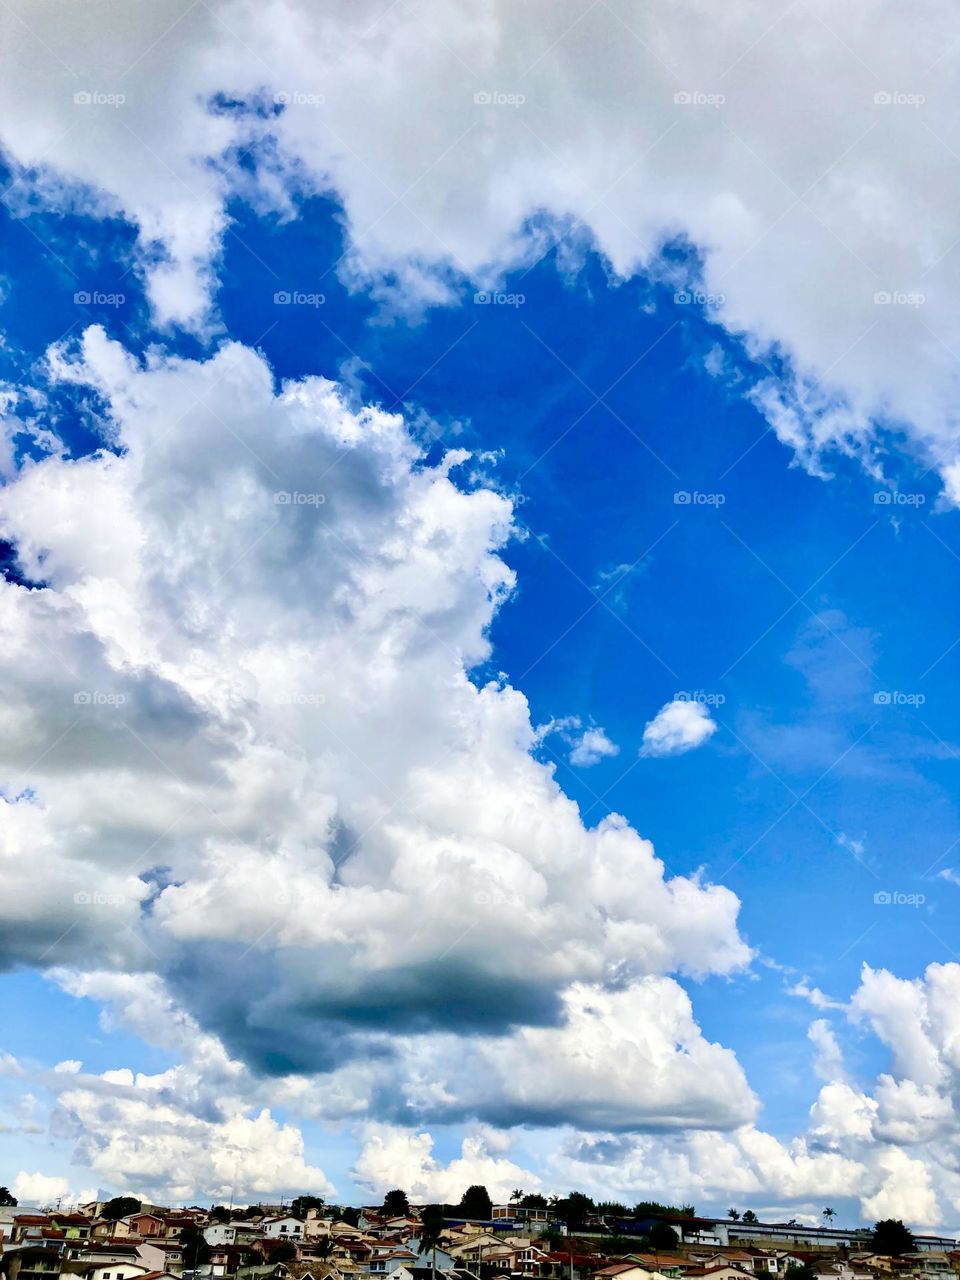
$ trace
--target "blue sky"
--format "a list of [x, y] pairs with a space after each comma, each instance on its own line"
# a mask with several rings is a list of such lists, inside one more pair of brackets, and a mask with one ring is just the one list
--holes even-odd
[[[39, 185], [29, 208], [8, 198], [0, 208], [4, 340], [0, 369], [24, 429], [13, 433], [2, 537], [20, 552], [11, 581], [43, 583], [50, 544], [50, 593], [90, 608], [90, 583], [110, 578], [100, 559], [71, 586], [72, 560], [111, 534], [65, 518], [47, 489], [22, 488], [54, 456], [68, 490], [100, 448], [136, 457], [136, 416], [154, 414], [146, 373], [118, 375], [115, 359], [84, 350], [82, 374], [56, 377], [46, 354], [54, 343], [73, 361], [86, 326], [98, 325], [144, 369], [202, 368], [230, 341], [261, 352], [278, 393], [284, 381], [322, 377], [340, 383], [344, 414], [399, 412], [421, 452], [410, 483], [455, 449], [469, 452], [450, 473], [461, 496], [485, 491], [512, 503], [512, 535], [494, 552], [516, 576], [486, 625], [491, 652], [467, 665], [473, 686], [519, 690], [534, 728], [565, 721], [521, 748], [550, 770], [590, 832], [615, 813], [652, 844], [666, 874], [726, 887], [739, 900], [738, 941], [753, 952], [743, 964], [682, 952], [643, 973], [687, 993], [701, 1037], [732, 1052], [761, 1108], [755, 1117], [704, 1117], [694, 1100], [670, 1104], [699, 1119], [666, 1125], [682, 1171], [657, 1161], [664, 1112], [652, 1103], [609, 1127], [626, 1146], [617, 1170], [579, 1155], [604, 1127], [572, 1115], [566, 1129], [516, 1105], [507, 1124], [471, 1080], [444, 1086], [458, 1099], [449, 1114], [418, 1102], [410, 1079], [335, 1086], [365, 1103], [337, 1111], [306, 1103], [296, 1081], [272, 1082], [246, 1035], [263, 1014], [273, 1038], [313, 1017], [347, 1063], [422, 1051], [405, 1039], [439, 1034], [428, 1009], [414, 1028], [385, 1013], [382, 1039], [353, 1043], [370, 1016], [296, 984], [279, 947], [249, 1008], [234, 1011], [214, 951], [174, 952], [193, 927], [144, 906], [143, 952], [125, 953], [117, 941], [33, 946], [33, 923], [15, 920], [4, 977], [4, 1049], [22, 1065], [3, 1079], [4, 1124], [35, 1093], [31, 1122], [10, 1124], [3, 1179], [33, 1196], [131, 1188], [181, 1198], [225, 1194], [210, 1171], [159, 1176], [154, 1188], [102, 1137], [112, 1114], [95, 1110], [96, 1078], [121, 1068], [170, 1076], [163, 1098], [200, 1124], [265, 1107], [305, 1144], [272, 1186], [242, 1186], [238, 1195], [293, 1192], [320, 1169], [344, 1201], [378, 1194], [382, 1179], [411, 1180], [436, 1197], [460, 1177], [536, 1176], [550, 1189], [684, 1196], [713, 1211], [743, 1201], [762, 1211], [817, 1215], [823, 1193], [852, 1221], [894, 1212], [926, 1226], [960, 1223], [960, 1187], [928, 1118], [952, 1096], [948, 1000], [923, 975], [934, 964], [953, 982], [960, 848], [954, 784], [960, 727], [953, 689], [960, 621], [955, 588], [960, 546], [946, 425], [900, 368], [884, 382], [890, 351], [881, 344], [844, 385], [845, 329], [837, 320], [835, 371], [803, 328], [814, 304], [795, 285], [796, 324], [757, 302], [752, 327], [720, 300], [689, 300], [689, 281], [710, 281], [711, 248], [697, 242], [697, 222], [667, 228], [645, 269], [619, 270], [610, 230], [530, 212], [508, 229], [536, 246], [484, 273], [443, 265], [430, 289], [421, 283], [427, 251], [373, 250], [357, 219], [358, 179], [311, 183], [262, 141], [240, 153], [222, 209], [228, 226], [200, 277], [208, 293], [202, 322], [164, 318], [151, 280], [174, 240], [164, 224], [150, 243], [132, 195], [93, 209]], [[193, 1061], [182, 1085], [183, 1039], [134, 1006], [133, 997], [76, 974], [155, 973], [172, 1000], [246, 1072], [243, 1089]], [[182, 467], [184, 521], [215, 491], [218, 461], [198, 434], [140, 495], [145, 508]], [[644, 752], [646, 726], [677, 699], [701, 703], [716, 727], [704, 741], [668, 755]], [[120, 660], [116, 625], [91, 612], [87, 624], [119, 679], [177, 682], [177, 657]], [[136, 874], [173, 866], [154, 894], [186, 893], [215, 838], [167, 850], [158, 828], [156, 857]], [[635, 990], [629, 952], [567, 975], [601, 994]], [[310, 597], [319, 578], [290, 549], [261, 566], [265, 581]], [[207, 584], [225, 618], [252, 587], [227, 562]], [[569, 757], [590, 726], [614, 745], [589, 768]], [[178, 548], [174, 520], [157, 554], [206, 563], [202, 535]], [[52, 800], [61, 776], [86, 777], [86, 745], [36, 787]], [[376, 558], [361, 498], [341, 533]], [[765, 1165], [742, 1135], [753, 1121], [782, 1145]], [[60, 1060], [82, 1061], [77, 1089], [64, 1095], [48, 1072]], [[318, 637], [344, 603], [336, 583], [315, 607]], [[655, 1036], [636, 1014], [610, 1059]], [[234, 437], [230, 406], [213, 409], [226, 369], [199, 399]], [[642, 914], [651, 883], [645, 871], [619, 886]], [[30, 760], [9, 755], [4, 797], [30, 777]], [[694, 1152], [698, 1134], [741, 1134], [709, 1157]], [[37, 175], [11, 153], [6, 182], [29, 190]], [[238, 931], [236, 964], [273, 946]], [[290, 980], [299, 993], [275, 1014], [269, 984]], [[442, 629], [410, 583], [403, 609]], [[434, 1145], [427, 1163], [409, 1145], [410, 1133], [430, 1131]], [[771, 409], [771, 386], [804, 423], [792, 436], [787, 411]], [[408, 1087], [409, 1126], [384, 1098]], [[870, 1133], [843, 1130], [858, 1107], [872, 1116]], [[398, 713], [389, 744], [403, 755], [406, 729]], [[432, 964], [461, 980], [448, 947]], [[834, 434], [831, 412], [865, 420]], [[916, 1016], [922, 1047], [895, 1026]], [[733, 1108], [741, 1081], [716, 1082]], [[218, 1131], [197, 1129], [199, 1145], [226, 1141]], [[457, 573], [454, 538], [438, 558]], [[691, 920], [705, 907], [696, 887], [689, 898]], [[221, 974], [201, 995], [198, 971]], [[291, 762], [323, 752], [301, 742]], [[497, 1032], [522, 1036], [523, 1016]], [[826, 1036], [836, 1052], [814, 1066]], [[931, 381], [916, 356], [916, 384]]]

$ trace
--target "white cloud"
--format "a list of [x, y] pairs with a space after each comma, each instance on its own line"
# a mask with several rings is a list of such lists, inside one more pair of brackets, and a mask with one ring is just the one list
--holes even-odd
[[580, 716], [568, 716], [554, 719], [536, 728], [535, 735], [536, 742], [543, 742], [552, 735], [558, 735], [570, 748], [568, 759], [571, 764], [578, 767], [591, 767], [602, 760], [619, 754], [619, 747], [607, 735], [602, 727], [592, 725], [584, 726]]
[[602, 728], [593, 726], [584, 729], [572, 748], [569, 758], [571, 764], [580, 767], [590, 767], [598, 763], [603, 759], [615, 756], [619, 753], [619, 747], [606, 734]]
[[[15, 162], [32, 169], [7, 198], [120, 212], [138, 224], [151, 297], [161, 318], [194, 323], [203, 316], [227, 222], [224, 199], [233, 191], [290, 217], [299, 189], [334, 191], [345, 204], [350, 250], [342, 268], [350, 283], [390, 292], [400, 306], [451, 299], [464, 275], [476, 283], [494, 282], [508, 265], [530, 262], [562, 227], [585, 225], [619, 277], [646, 269], [664, 275], [662, 244], [685, 237], [702, 254], [702, 272], [673, 272], [668, 287], [690, 297], [697, 284], [720, 322], [768, 361], [774, 349], [797, 368], [757, 385], [753, 397], [778, 432], [813, 467], [825, 446], [863, 453], [874, 469], [872, 421], [906, 423], [916, 450], [939, 466], [949, 495], [958, 490], [956, 258], [954, 225], [957, 67], [941, 53], [952, 41], [953, 10], [941, 0], [891, 6], [867, 25], [859, 11], [818, 2], [784, 11], [773, 24], [760, 0], [738, 0], [720, 13], [700, 0], [637, 7], [620, 0], [591, 7], [569, 0], [541, 9], [505, 0], [479, 18], [469, 6], [412, 4], [386, 9], [372, 1], [339, 5], [221, 0], [185, 12], [171, 0], [140, 7], [119, 24], [107, 0], [66, 11], [49, 0], [28, 0], [5, 45], [0, 77], [4, 143]], [[267, 113], [223, 108], [223, 95], [268, 102]], [[253, 145], [257, 172], [237, 162], [240, 149]], [[271, 115], [275, 95], [287, 95], [283, 113]]]
[[711, 719], [707, 707], [699, 701], [676, 699], [663, 707], [645, 727], [640, 755], [647, 757], [657, 757], [681, 754], [700, 746], [716, 731], [717, 725]]
[[495, 1200], [506, 1200], [518, 1184], [531, 1191], [540, 1187], [540, 1180], [534, 1172], [520, 1167], [503, 1154], [503, 1144], [492, 1134], [482, 1129], [464, 1140], [460, 1155], [443, 1166], [433, 1155], [433, 1138], [427, 1133], [383, 1125], [369, 1125], [364, 1130], [361, 1149], [353, 1171], [358, 1184], [367, 1189], [377, 1198], [394, 1186], [403, 1186], [414, 1203], [457, 1202], [466, 1187], [475, 1184], [485, 1185]]
[[844, 1072], [842, 1052], [835, 1034], [827, 1020], [818, 1018], [808, 1027], [808, 1038], [817, 1050], [814, 1068], [817, 1075], [828, 1082], [843, 1079]]
[[69, 1182], [65, 1177], [49, 1175], [21, 1170], [16, 1176], [11, 1189], [14, 1195], [22, 1204], [32, 1206], [43, 1206], [60, 1202], [70, 1204], [94, 1197], [95, 1193], [89, 1190], [73, 1191]]
[[[54, 353], [57, 377], [95, 385], [109, 407], [120, 452], [31, 464], [0, 493], [0, 529], [44, 590], [2, 583], [0, 669], [7, 695], [0, 739], [6, 850], [31, 852], [0, 861], [7, 958], [55, 966], [67, 989], [107, 1002], [138, 1035], [179, 1048], [185, 1065], [158, 1081], [49, 1072], [84, 1158], [102, 1178], [154, 1176], [166, 1187], [224, 1188], [227, 1173], [201, 1153], [216, 1142], [250, 1147], [249, 1175], [296, 1180], [300, 1141], [270, 1119], [271, 1092], [254, 1075], [276, 1080], [275, 1096], [298, 1097], [294, 1076], [324, 1080], [324, 1106], [342, 1120], [398, 1097], [442, 1120], [510, 1108], [513, 1123], [539, 1105], [529, 1081], [559, 1052], [577, 1053], [572, 1080], [557, 1077], [551, 1107], [570, 1106], [585, 1124], [739, 1124], [755, 1104], [732, 1054], [700, 1036], [686, 995], [663, 974], [733, 974], [752, 954], [736, 930], [738, 900], [728, 889], [666, 874], [651, 845], [616, 815], [590, 831], [534, 750], [537, 740], [523, 695], [506, 685], [474, 686], [466, 671], [490, 653], [486, 628], [514, 581], [498, 550], [511, 531], [511, 505], [489, 488], [458, 489], [446, 463], [426, 468], [400, 416], [347, 408], [333, 385], [315, 377], [274, 390], [270, 369], [256, 353], [230, 343], [206, 363], [153, 356], [142, 366], [93, 328], [76, 351]], [[457, 1061], [502, 1054], [513, 1063], [515, 1080], [488, 1096]], [[120, 1089], [128, 1138], [98, 1136], [109, 1089]], [[602, 1040], [616, 1056], [610, 1074], [587, 1047]], [[727, 1081], [722, 1103], [703, 1090], [704, 1074]], [[423, 1089], [423, 1063], [442, 1071], [443, 1088]], [[162, 1128], [155, 1144], [135, 1142], [147, 1121]], [[282, 1152], [282, 1168], [258, 1157], [270, 1142]]]

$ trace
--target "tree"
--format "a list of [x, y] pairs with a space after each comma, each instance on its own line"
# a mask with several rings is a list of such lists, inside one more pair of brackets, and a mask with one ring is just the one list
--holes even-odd
[[876, 1222], [871, 1241], [871, 1247], [874, 1252], [892, 1256], [915, 1252], [916, 1242], [911, 1232], [906, 1228], [901, 1220], [887, 1219]]
[[113, 1198], [105, 1204], [102, 1215], [106, 1219], [110, 1221], [116, 1221], [132, 1214], [137, 1213], [141, 1210], [141, 1200], [129, 1195], [121, 1195]]
[[619, 1202], [608, 1201], [604, 1201], [596, 1204], [596, 1212], [603, 1216], [614, 1216], [620, 1218], [626, 1218], [630, 1216], [627, 1206]]
[[472, 1219], [489, 1220], [492, 1215], [492, 1203], [486, 1187], [481, 1184], [474, 1184], [464, 1192], [459, 1205], [459, 1212], [465, 1219]]
[[12, 1194], [6, 1186], [0, 1186], [0, 1206], [18, 1206], [18, 1200]]
[[205, 1238], [202, 1230], [195, 1225], [191, 1224], [182, 1228], [178, 1237], [182, 1251], [184, 1270], [195, 1271], [209, 1261], [211, 1253], [211, 1249]]
[[738, 1221], [741, 1215], [738, 1209], [732, 1207], [728, 1209], [728, 1217], [733, 1221]]
[[[443, 1233], [443, 1207], [438, 1205], [424, 1206], [421, 1215], [421, 1224], [419, 1242], [419, 1251], [420, 1257], [429, 1252], [431, 1256], [431, 1268], [434, 1280], [436, 1276], [436, 1251], [448, 1242]], [[464, 1200], [468, 1193], [464, 1192]]]
[[522, 1200], [524, 1193], [522, 1188], [516, 1188], [511, 1193], [511, 1202], [516, 1202], [518, 1203]]
[[323, 1199], [312, 1195], [299, 1195], [292, 1201], [290, 1209], [292, 1214], [300, 1220], [305, 1220], [309, 1210], [314, 1209], [322, 1211], [325, 1207], [325, 1203]]
[[827, 1223], [830, 1225], [836, 1216], [836, 1212], [833, 1208], [828, 1206], [822, 1210], [822, 1216]]
[[530, 1193], [523, 1196], [521, 1202], [521, 1207], [531, 1209], [544, 1209], [548, 1207], [547, 1199], [541, 1193]]
[[270, 1263], [274, 1264], [291, 1262], [296, 1260], [297, 1256], [297, 1250], [295, 1244], [289, 1240], [281, 1240], [270, 1249], [269, 1258]]
[[785, 1280], [816, 1280], [816, 1270], [808, 1263], [801, 1264], [793, 1263], [788, 1266], [785, 1273]]
[[342, 1206], [339, 1212], [340, 1219], [353, 1227], [357, 1227], [359, 1222], [359, 1210], [350, 1206]]
[[384, 1197], [382, 1211], [390, 1217], [399, 1217], [406, 1216], [409, 1212], [409, 1202], [406, 1192], [401, 1189], [395, 1189], [387, 1192]]
[[678, 1243], [678, 1237], [675, 1229], [666, 1222], [660, 1221], [653, 1225], [646, 1238], [650, 1249], [655, 1252], [670, 1251], [676, 1248]]
[[553, 1206], [559, 1219], [566, 1224], [569, 1231], [583, 1226], [589, 1214], [593, 1212], [595, 1208], [594, 1200], [581, 1192], [573, 1191], [568, 1196], [558, 1200]]
[[695, 1208], [692, 1204], [673, 1206], [651, 1201], [641, 1201], [634, 1207], [634, 1217], [641, 1218], [662, 1216], [667, 1217], [691, 1217], [695, 1215]]
[[752, 1210], [745, 1210], [742, 1215], [742, 1221], [745, 1223], [749, 1223], [754, 1224], [758, 1222], [757, 1214]]
[[234, 1216], [234, 1212], [226, 1206], [220, 1205], [216, 1206], [212, 1206], [209, 1212], [212, 1219], [219, 1223], [226, 1223], [231, 1221]]

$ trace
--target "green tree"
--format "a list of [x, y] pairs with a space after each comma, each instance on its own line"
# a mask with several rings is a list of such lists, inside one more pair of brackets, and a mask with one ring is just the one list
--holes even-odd
[[409, 1212], [409, 1202], [406, 1192], [401, 1189], [395, 1189], [387, 1192], [384, 1197], [382, 1211], [390, 1217], [397, 1217], [406, 1216]]
[[742, 1215], [742, 1221], [745, 1223], [749, 1223], [754, 1224], [758, 1222], [757, 1214], [752, 1210], [745, 1210]]
[[731, 1221], [738, 1221], [740, 1218], [740, 1211], [734, 1207], [728, 1208], [728, 1216]]
[[464, 1192], [457, 1211], [465, 1218], [470, 1219], [489, 1220], [492, 1215], [492, 1203], [486, 1187], [481, 1184], [474, 1184]]
[[641, 1201], [634, 1207], [634, 1217], [641, 1218], [653, 1216], [680, 1217], [695, 1216], [695, 1208], [692, 1204], [673, 1206], [651, 1201]]
[[323, 1199], [312, 1195], [298, 1195], [292, 1202], [290, 1208], [293, 1215], [301, 1220], [305, 1220], [309, 1210], [314, 1209], [322, 1211], [325, 1207], [325, 1203]]
[[203, 1232], [198, 1226], [191, 1224], [182, 1228], [178, 1236], [182, 1251], [184, 1269], [193, 1271], [209, 1262], [211, 1254], [211, 1249], [204, 1236]]
[[799, 1264], [794, 1263], [788, 1266], [785, 1273], [786, 1280], [816, 1280], [816, 1271], [809, 1263]]
[[341, 1221], [345, 1222], [349, 1225], [356, 1227], [359, 1221], [359, 1210], [350, 1206], [342, 1206], [339, 1211], [338, 1215]]
[[545, 1209], [549, 1206], [546, 1197], [539, 1193], [530, 1193], [523, 1196], [521, 1202], [521, 1207], [532, 1209]]
[[106, 1220], [115, 1221], [141, 1211], [141, 1200], [129, 1195], [121, 1195], [112, 1198], [105, 1204], [102, 1215]]
[[212, 1219], [219, 1223], [226, 1223], [232, 1221], [235, 1213], [226, 1206], [219, 1205], [217, 1206], [212, 1206], [209, 1212]]
[[626, 1218], [630, 1216], [630, 1212], [627, 1206], [619, 1202], [608, 1201], [604, 1201], [596, 1204], [596, 1212], [603, 1216], [614, 1216], [622, 1218]]
[[661, 1221], [654, 1224], [646, 1237], [649, 1248], [655, 1252], [675, 1250], [679, 1242], [677, 1232], [667, 1222]]
[[916, 1248], [916, 1242], [911, 1232], [906, 1228], [901, 1220], [887, 1219], [876, 1222], [871, 1239], [871, 1248], [875, 1252], [891, 1256], [914, 1252]]
[[[436, 1277], [436, 1252], [448, 1242], [444, 1232], [443, 1207], [438, 1205], [425, 1206], [421, 1213], [421, 1222], [419, 1240], [419, 1253], [421, 1257], [429, 1253], [431, 1257], [431, 1269], [433, 1277]], [[468, 1194], [464, 1193], [464, 1200]]]
[[296, 1260], [297, 1256], [297, 1250], [295, 1244], [289, 1240], [281, 1240], [270, 1249], [269, 1256], [270, 1263], [274, 1264], [291, 1262]]
[[833, 1221], [836, 1216], [836, 1212], [833, 1208], [828, 1206], [822, 1210], [822, 1216], [829, 1226]]
[[18, 1206], [18, 1200], [12, 1194], [6, 1186], [0, 1186], [0, 1205], [5, 1206]]

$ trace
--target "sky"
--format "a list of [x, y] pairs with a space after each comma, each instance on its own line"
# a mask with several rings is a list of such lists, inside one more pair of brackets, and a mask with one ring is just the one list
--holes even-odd
[[456, 1200], [467, 1185], [670, 1201], [816, 1221], [827, 1204], [849, 1225], [899, 1216], [918, 1229], [960, 1232], [960, 815], [957, 811], [960, 501], [957, 173], [959, 52], [947, 4], [700, 3], [329, 3], [162, 0], [148, 7], [10, 0], [0, 44], [0, 661], [4, 694], [0, 740], [0, 1179], [30, 1204], [130, 1191], [156, 1203], [241, 1203], [309, 1192], [356, 1204], [400, 1185], [417, 1201]]

